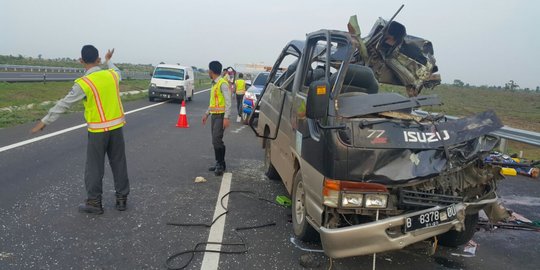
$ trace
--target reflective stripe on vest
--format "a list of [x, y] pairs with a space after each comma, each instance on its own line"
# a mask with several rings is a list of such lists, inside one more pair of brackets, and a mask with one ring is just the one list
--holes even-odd
[[245, 94], [246, 89], [246, 85], [245, 80], [241, 79], [237, 79], [239, 80], [236, 80], [236, 94], [242, 95]]
[[96, 123], [87, 123], [89, 129], [103, 129], [112, 127], [118, 125], [122, 124], [125, 122], [125, 118], [123, 115], [122, 117], [112, 120], [104, 122]]
[[121, 102], [119, 90], [119, 81], [118, 74], [113, 70], [101, 70], [90, 74], [80, 78], [75, 81], [82, 89], [85, 92], [86, 98], [84, 102], [85, 108], [85, 116], [88, 126], [89, 132], [102, 132], [112, 130], [123, 126], [125, 122], [123, 107]]
[[223, 83], [228, 84], [228, 83], [225, 79], [221, 78], [220, 78], [217, 83], [214, 84], [211, 89], [210, 97], [209, 112], [212, 114], [216, 114], [225, 113], [225, 99], [221, 90], [221, 87]]

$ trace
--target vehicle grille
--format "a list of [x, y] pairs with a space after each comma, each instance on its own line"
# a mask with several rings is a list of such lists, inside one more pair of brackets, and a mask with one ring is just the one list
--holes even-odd
[[423, 207], [444, 206], [453, 204], [458, 203], [463, 201], [463, 197], [439, 194], [427, 192], [415, 191], [402, 189], [400, 192], [399, 201], [400, 205], [405, 206], [419, 206]]
[[175, 88], [158, 87], [156, 87], [156, 90], [159, 91], [171, 91], [175, 89]]

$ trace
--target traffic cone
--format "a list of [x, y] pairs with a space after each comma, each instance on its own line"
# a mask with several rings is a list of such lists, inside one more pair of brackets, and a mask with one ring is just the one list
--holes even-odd
[[189, 126], [187, 118], [185, 105], [185, 101], [183, 100], [182, 102], [178, 120], [176, 126], [176, 127], [181, 128], [188, 128]]

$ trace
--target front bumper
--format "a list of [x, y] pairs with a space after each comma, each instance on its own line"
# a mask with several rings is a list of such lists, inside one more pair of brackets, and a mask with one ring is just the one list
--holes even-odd
[[370, 254], [403, 248], [411, 244], [425, 240], [444, 233], [455, 227], [462, 227], [465, 217], [465, 211], [467, 207], [489, 204], [497, 201], [497, 197], [493, 199], [488, 199], [473, 203], [460, 203], [455, 205], [458, 214], [455, 220], [432, 227], [417, 230], [405, 233], [394, 235], [389, 234], [389, 228], [403, 228], [406, 218], [414, 216], [426, 212], [441, 209], [439, 206], [399, 216], [391, 217], [368, 223], [335, 229], [331, 229], [323, 227], [318, 228], [325, 253], [330, 257], [335, 258], [339, 258], [364, 255]]
[[148, 92], [148, 96], [154, 98], [175, 99], [183, 100], [186, 95], [186, 94], [185, 90], [180, 90], [176, 88], [171, 89], [159, 88], [149, 88]]

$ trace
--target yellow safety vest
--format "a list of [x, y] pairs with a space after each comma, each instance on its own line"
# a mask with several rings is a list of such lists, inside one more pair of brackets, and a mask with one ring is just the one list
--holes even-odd
[[221, 85], [223, 84], [227, 84], [228, 86], [228, 83], [224, 78], [220, 77], [220, 79], [212, 86], [210, 95], [210, 99], [209, 112], [212, 114], [218, 114], [225, 113], [225, 99], [221, 90]]
[[245, 94], [246, 90], [246, 85], [245, 80], [241, 79], [237, 79], [236, 82], [236, 94], [241, 95]]
[[74, 81], [82, 88], [86, 96], [84, 103], [85, 111], [84, 115], [88, 126], [88, 131], [95, 133], [109, 131], [122, 127], [125, 123], [124, 112], [120, 97], [119, 88], [119, 77], [115, 70], [110, 69], [95, 72], [80, 78]]

